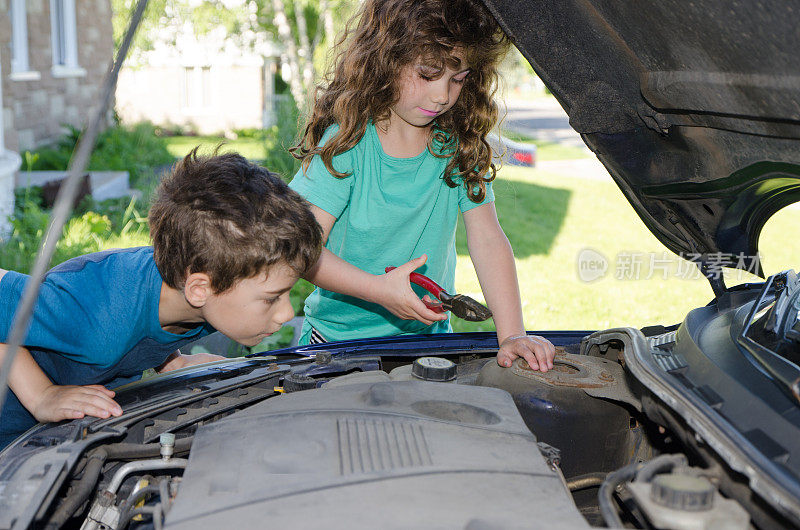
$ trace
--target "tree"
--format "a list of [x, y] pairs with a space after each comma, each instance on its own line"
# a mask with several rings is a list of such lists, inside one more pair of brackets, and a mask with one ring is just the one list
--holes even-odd
[[[254, 49], [266, 38], [257, 21], [257, 3], [245, 0], [150, 0], [140, 25], [129, 55], [130, 64], [135, 64], [142, 59], [143, 54], [161, 48], [172, 48], [179, 54], [181, 39], [190, 36], [207, 41], [212, 40], [221, 48], [232, 42], [240, 50]], [[130, 21], [130, 15], [138, 0], [112, 0], [114, 41], [118, 48]]]
[[[232, 43], [241, 50], [256, 49], [267, 41], [279, 42], [282, 52], [282, 58], [288, 69], [288, 82], [291, 94], [298, 108], [304, 108], [308, 95], [313, 93], [318, 74], [314, 59], [331, 46], [335, 39], [335, 33], [358, 0], [150, 0], [129, 56], [129, 64], [134, 65], [149, 51], [161, 48], [179, 49], [181, 37], [190, 32], [194, 37], [215, 41], [219, 47]], [[117, 47], [122, 40], [137, 0], [112, 0], [114, 39]]]
[[290, 73], [289, 85], [292, 96], [299, 108], [305, 108], [308, 95], [313, 94], [318, 77], [315, 59], [321, 49], [328, 49], [334, 43], [337, 29], [350, 14], [357, 2], [353, 0], [259, 0], [259, 23], [267, 31], [274, 35], [283, 48], [285, 60]]

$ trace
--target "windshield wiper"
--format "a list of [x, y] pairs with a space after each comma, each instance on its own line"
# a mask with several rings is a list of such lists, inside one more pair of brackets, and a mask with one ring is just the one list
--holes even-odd
[[[797, 321], [798, 303], [800, 299], [800, 282], [792, 270], [769, 277], [747, 317], [741, 332], [737, 338], [737, 342], [746, 352], [750, 361], [774, 382], [780, 389], [800, 405], [800, 367], [776, 351], [787, 338], [796, 341], [800, 326]], [[772, 295], [774, 299], [765, 309], [764, 302]], [[768, 336], [772, 347], [763, 344]], [[781, 329], [790, 325], [792, 325], [784, 334]], [[755, 335], [759, 340], [753, 340]]]

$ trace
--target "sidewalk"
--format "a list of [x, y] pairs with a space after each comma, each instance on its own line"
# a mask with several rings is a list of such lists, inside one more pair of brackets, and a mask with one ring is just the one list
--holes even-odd
[[584, 150], [588, 157], [571, 160], [538, 160], [535, 169], [542, 171], [550, 171], [588, 179], [609, 180], [610, 176], [606, 169], [586, 146], [579, 134], [569, 126], [569, 117], [553, 97], [543, 97], [529, 100], [505, 100], [507, 115], [503, 124], [503, 128], [540, 140], [563, 144]]
[[[588, 150], [580, 136], [569, 124], [569, 117], [553, 97], [543, 97], [529, 100], [517, 100], [511, 99], [505, 100], [507, 114], [503, 124], [504, 128], [541, 140], [559, 143]], [[501, 101], [501, 114], [503, 110]]]

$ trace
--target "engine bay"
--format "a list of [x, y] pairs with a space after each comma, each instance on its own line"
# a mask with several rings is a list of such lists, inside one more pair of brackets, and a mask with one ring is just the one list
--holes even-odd
[[[700, 308], [679, 327], [555, 333], [548, 338], [558, 345], [553, 369], [545, 373], [531, 370], [520, 358], [508, 369], [497, 365], [490, 337], [413, 338], [403, 341], [378, 340], [361, 345], [300, 347], [285, 356], [245, 358], [137, 383], [118, 393], [124, 416], [41, 426], [0, 455], [0, 528], [38, 526], [94, 529], [247, 527], [284, 524], [310, 528], [344, 524], [356, 528], [520, 528], [534, 526], [569, 528], [608, 527], [690, 529], [713, 528], [797, 528], [793, 505], [784, 503], [777, 474], [768, 482], [744, 452], [735, 454], [724, 438], [737, 433], [715, 432], [711, 414], [727, 412], [724, 389], [701, 383], [711, 370], [694, 371], [693, 349], [723, 320], [739, 313], [756, 298], [750, 291], [731, 294], [723, 308]], [[21, 502], [34, 507], [21, 515], [5, 509]], [[686, 396], [670, 392], [671, 385], [692, 387]], [[691, 406], [708, 406], [692, 416], [685, 413]]]

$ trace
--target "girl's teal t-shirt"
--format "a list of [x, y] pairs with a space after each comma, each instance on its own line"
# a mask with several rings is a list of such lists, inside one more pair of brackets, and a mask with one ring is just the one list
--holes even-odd
[[[426, 264], [416, 271], [431, 278], [450, 293], [454, 293], [456, 257], [455, 238], [458, 213], [495, 200], [489, 183], [483, 203], [475, 203], [470, 200], [463, 185], [451, 189], [444, 181], [443, 176], [448, 159], [436, 157], [427, 149], [413, 158], [396, 158], [385, 153], [371, 121], [362, 139], [351, 149], [332, 158], [334, 169], [350, 175], [340, 179], [331, 175], [319, 157], [314, 157], [305, 174], [300, 169], [289, 185], [310, 202], [336, 218], [325, 247], [346, 261], [372, 274], [383, 274], [386, 266], [399, 266], [423, 254], [429, 255]], [[426, 326], [419, 321], [399, 319], [381, 306], [351, 297], [318, 288], [306, 299], [304, 309], [306, 318], [301, 343], [308, 343], [312, 325], [327, 341], [419, 333], [439, 333], [452, 331], [449, 319]], [[323, 143], [339, 129], [334, 124], [324, 133]], [[420, 296], [427, 292], [412, 285]]]

